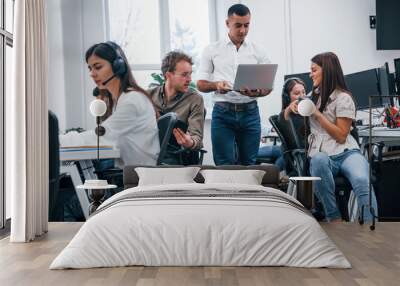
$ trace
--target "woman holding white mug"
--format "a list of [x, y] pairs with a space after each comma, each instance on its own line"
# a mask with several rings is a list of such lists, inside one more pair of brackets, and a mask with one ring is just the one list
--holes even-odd
[[[364, 207], [363, 217], [366, 222], [372, 220], [372, 216], [368, 207], [369, 201], [369, 168], [367, 159], [361, 154], [357, 141], [350, 133], [352, 122], [356, 116], [356, 108], [353, 98], [347, 88], [340, 63], [338, 57], [333, 53], [329, 52], [316, 55], [311, 60], [311, 78], [313, 82], [313, 88], [311, 97], [317, 108], [310, 118], [309, 154], [311, 158], [310, 167], [311, 176], [321, 177], [321, 181], [316, 182], [316, 193], [322, 203], [327, 221], [337, 221], [342, 218], [336, 203], [334, 176], [340, 173], [348, 179], [357, 198], [359, 208]], [[377, 206], [374, 192], [372, 192], [372, 205], [377, 215]]]
[[[354, 101], [346, 86], [341, 66], [339, 60], [335, 54], [331, 52], [317, 54], [312, 59], [310, 76], [313, 82], [313, 89], [311, 95], [311, 99], [317, 107], [310, 117], [310, 134], [308, 138], [309, 145], [310, 169], [311, 176], [321, 177], [321, 181], [315, 183], [316, 194], [321, 201], [324, 208], [325, 216], [328, 221], [341, 221], [341, 215], [336, 203], [334, 177], [340, 173], [348, 179], [357, 198], [359, 208], [364, 207], [363, 217], [365, 222], [373, 219], [369, 209], [369, 168], [368, 161], [360, 152], [358, 144], [355, 139], [350, 133], [356, 113], [356, 109]], [[377, 215], [377, 205], [374, 192], [372, 192], [372, 205]]]

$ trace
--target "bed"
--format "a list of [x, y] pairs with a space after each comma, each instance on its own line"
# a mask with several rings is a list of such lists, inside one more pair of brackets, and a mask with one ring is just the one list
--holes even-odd
[[[147, 186], [135, 186], [137, 175], [132, 167], [124, 169], [124, 182], [128, 188], [105, 201], [81, 228], [74, 238], [50, 265], [50, 269], [109, 267], [136, 265], [153, 266], [277, 266], [351, 268], [350, 264], [312, 216], [298, 201], [279, 190], [266, 186], [272, 184], [275, 171], [268, 167], [260, 166], [251, 168], [269, 169], [262, 179], [263, 185], [228, 183], [193, 183], [163, 184]], [[196, 176], [197, 181], [201, 181], [201, 175]]]

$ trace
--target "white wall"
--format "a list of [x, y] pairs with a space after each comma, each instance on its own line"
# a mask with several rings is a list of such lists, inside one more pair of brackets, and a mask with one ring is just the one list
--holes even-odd
[[278, 63], [278, 68], [274, 88], [274, 89], [270, 95], [264, 98], [259, 98], [259, 104], [260, 112], [263, 124], [269, 125], [268, 118], [269, 116], [280, 112], [281, 104], [281, 87], [283, 84], [283, 77], [286, 72], [286, 68], [288, 57], [288, 53], [285, 35], [286, 25], [285, 9], [286, 5], [286, 0], [265, 0], [263, 1], [251, 0], [240, 1], [248, 7], [252, 13], [250, 30], [248, 37], [253, 41], [260, 44], [265, 48], [272, 63]]
[[[343, 0], [329, 1], [304, 0], [300, 1], [292, 1], [291, 7], [292, 15], [292, 43], [294, 52], [293, 63], [294, 71], [302, 71], [309, 66], [309, 58], [318, 53], [326, 51], [332, 51], [338, 54], [341, 61], [343, 70], [345, 74], [378, 67], [383, 65], [385, 61], [388, 61], [392, 70], [394, 69], [393, 63], [393, 59], [400, 56], [400, 51], [378, 51], [376, 48], [376, 30], [370, 29], [369, 24], [369, 15], [375, 15], [375, 0]], [[306, 7], [312, 7], [312, 11]]]

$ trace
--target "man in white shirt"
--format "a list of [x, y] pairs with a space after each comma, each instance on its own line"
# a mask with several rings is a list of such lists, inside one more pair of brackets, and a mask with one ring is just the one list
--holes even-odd
[[229, 8], [226, 24], [229, 31], [227, 37], [215, 43], [210, 44], [204, 51], [200, 63], [197, 86], [201, 92], [215, 92], [213, 98], [215, 103], [212, 115], [211, 129], [212, 145], [214, 161], [216, 165], [227, 165], [232, 164], [251, 165], [255, 164], [259, 146], [261, 132], [260, 117], [256, 97], [267, 96], [272, 90], [252, 90], [244, 89], [239, 92], [231, 91], [239, 64], [264, 64], [270, 62], [262, 48], [246, 39], [249, 29], [251, 16], [250, 11], [245, 5], [235, 4]]

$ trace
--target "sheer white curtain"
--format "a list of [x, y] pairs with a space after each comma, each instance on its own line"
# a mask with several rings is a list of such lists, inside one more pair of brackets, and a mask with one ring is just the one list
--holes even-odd
[[9, 176], [11, 191], [11, 233], [10, 242], [28, 242], [47, 231], [48, 225], [48, 120], [47, 93], [47, 51], [46, 18], [45, 0], [20, 0], [15, 2], [15, 13], [14, 64], [13, 81], [14, 93], [10, 99], [10, 109], [7, 113], [7, 136], [11, 136], [9, 146], [6, 146], [8, 160]]

